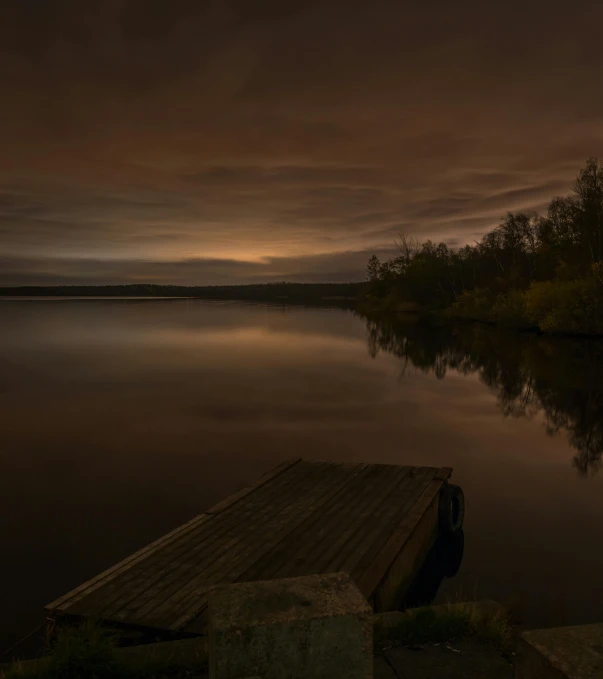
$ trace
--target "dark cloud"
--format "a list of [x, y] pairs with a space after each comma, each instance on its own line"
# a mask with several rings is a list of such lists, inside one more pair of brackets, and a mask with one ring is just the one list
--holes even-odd
[[[462, 245], [481, 235], [511, 209], [541, 209], [552, 195], [566, 193], [584, 160], [603, 147], [603, 89], [598, 86], [603, 59], [599, 46], [603, 12], [601, 3], [548, 1], [492, 3], [463, 0], [455, 3], [336, 0], [250, 3], [242, 0], [92, 0], [84, 3], [73, 0], [6, 0], [0, 8], [0, 255], [33, 267], [12, 271], [13, 278], [66, 276], [70, 280], [131, 276], [117, 260], [146, 278], [199, 276], [207, 283], [273, 275], [264, 266], [282, 266], [282, 276], [361, 277], [364, 266], [357, 254], [390, 248], [398, 230]], [[56, 269], [56, 261], [79, 261], [67, 274]], [[312, 269], [321, 256], [333, 258], [327, 268]], [[184, 269], [181, 262], [204, 261], [203, 267]], [[207, 262], [229, 262], [223, 269]]]

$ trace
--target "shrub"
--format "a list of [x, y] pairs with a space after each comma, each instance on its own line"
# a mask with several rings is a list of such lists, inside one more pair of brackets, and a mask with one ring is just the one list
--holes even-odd
[[425, 643], [435, 643], [465, 639], [471, 639], [491, 644], [502, 649], [509, 643], [511, 629], [507, 617], [499, 607], [491, 607], [475, 602], [464, 602], [439, 606], [429, 606], [411, 609], [399, 614], [385, 614], [394, 622], [383, 625], [378, 616], [375, 628], [375, 640], [378, 645], [390, 642], [401, 645], [411, 645]]
[[526, 302], [526, 312], [528, 319], [540, 328], [543, 332], [554, 333], [589, 334], [603, 334], [603, 284], [594, 276], [588, 278], [570, 281], [552, 281], [533, 283], [530, 288], [525, 294]]
[[490, 322], [494, 322], [493, 308], [494, 296], [490, 291], [483, 289], [477, 289], [470, 292], [465, 292], [460, 295], [450, 309], [449, 315], [454, 318], [459, 318], [469, 320], [477, 320]]
[[496, 322], [507, 327], [526, 328], [534, 325], [528, 318], [526, 312], [526, 301], [524, 293], [519, 290], [512, 290], [506, 293], [498, 295], [493, 305], [492, 314]]
[[119, 679], [124, 676], [124, 672], [118, 661], [115, 651], [115, 640], [107, 631], [92, 622], [88, 622], [80, 626], [59, 629], [51, 655], [36, 662], [16, 664], [4, 674], [3, 679]]

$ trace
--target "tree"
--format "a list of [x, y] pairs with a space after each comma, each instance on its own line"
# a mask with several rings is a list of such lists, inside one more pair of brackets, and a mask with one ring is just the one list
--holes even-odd
[[574, 193], [578, 202], [578, 210], [576, 220], [581, 236], [580, 241], [590, 257], [593, 264], [603, 259], [603, 167], [599, 166], [596, 158], [590, 158], [574, 184]]
[[369, 260], [367, 266], [366, 273], [366, 277], [369, 282], [374, 282], [378, 280], [380, 275], [381, 266], [381, 262], [377, 256], [373, 254]]
[[420, 250], [420, 243], [416, 238], [408, 236], [402, 233], [399, 233], [399, 238], [395, 242], [400, 254], [396, 259], [399, 263], [399, 268], [403, 271], [408, 267]]
[[[592, 281], [603, 284], [603, 254], [603, 167], [592, 157], [580, 172], [574, 184], [572, 196], [553, 198], [544, 217], [532, 212], [508, 212], [498, 225], [485, 234], [479, 242], [455, 250], [442, 243], [427, 241], [420, 244], [413, 238], [400, 234], [396, 244], [399, 252], [392, 260], [381, 262], [373, 256], [367, 269], [369, 280], [378, 280], [380, 284], [372, 287], [371, 293], [394, 302], [414, 302], [424, 309], [431, 310], [466, 307], [463, 317], [482, 318], [503, 323], [512, 318], [514, 323], [520, 321], [526, 295], [533, 284], [550, 281], [556, 290], [590, 290]], [[584, 304], [576, 302], [577, 294], [563, 296], [565, 312], [574, 319], [572, 327], [582, 327], [583, 332], [592, 333], [592, 319], [602, 317], [597, 307], [603, 300], [597, 293], [586, 321], [577, 308]], [[586, 286], [574, 285], [568, 285], [580, 281]]]

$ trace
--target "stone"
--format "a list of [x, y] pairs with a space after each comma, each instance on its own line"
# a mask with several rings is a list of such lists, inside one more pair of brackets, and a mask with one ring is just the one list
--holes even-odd
[[374, 659], [373, 670], [373, 679], [398, 679], [398, 675], [397, 675], [389, 664], [382, 655], [375, 655]]
[[211, 588], [209, 595], [209, 657], [210, 679], [235, 679], [257, 675], [265, 679], [370, 679], [373, 675], [372, 634], [373, 626], [372, 609], [349, 576], [343, 572], [276, 580], [241, 583]]
[[518, 640], [515, 679], [603, 679], [603, 624], [592, 624], [588, 625], [562, 627], [524, 631]]

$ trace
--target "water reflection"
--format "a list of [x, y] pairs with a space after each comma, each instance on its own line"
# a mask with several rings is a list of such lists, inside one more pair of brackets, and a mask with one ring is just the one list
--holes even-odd
[[572, 463], [580, 475], [588, 476], [600, 469], [603, 452], [603, 341], [590, 338], [574, 339], [545, 337], [527, 333], [508, 332], [481, 324], [441, 327], [436, 329], [417, 323], [366, 320], [368, 352], [374, 359], [380, 350], [393, 354], [401, 360], [400, 374], [402, 378], [411, 367], [434, 375], [439, 379], [445, 379], [447, 372], [451, 370], [467, 375], [475, 373], [483, 383], [496, 392], [498, 404], [504, 415], [510, 417], [532, 418], [542, 412], [548, 435], [565, 432], [569, 443], [576, 451]]
[[457, 534], [448, 536], [444, 535], [439, 536], [429, 552], [423, 564], [406, 593], [399, 607], [402, 610], [432, 604], [444, 579], [453, 577], [458, 573], [463, 559], [465, 539], [463, 531]]
[[[0, 302], [0, 546], [9, 545], [0, 559], [0, 597], [5, 615], [0, 622], [0, 649], [8, 648], [41, 622], [42, 606], [198, 514], [286, 459], [296, 457], [337, 461], [454, 467], [453, 481], [463, 488], [468, 504], [464, 560], [456, 577], [431, 580], [437, 604], [462, 592], [499, 601], [522, 599], [525, 621], [536, 625], [599, 622], [603, 608], [603, 591], [599, 586], [603, 563], [603, 473], [584, 484], [568, 463], [579, 451], [566, 443], [565, 428], [587, 454], [586, 470], [597, 467], [602, 357], [593, 342], [540, 341], [536, 336], [505, 336], [488, 329], [435, 330], [411, 326], [368, 326], [374, 360], [367, 354], [365, 319], [339, 310], [193, 301], [83, 301], [65, 302]], [[551, 439], [541, 426], [544, 421], [565, 431]], [[503, 419], [494, 392], [504, 412], [530, 415]]]

